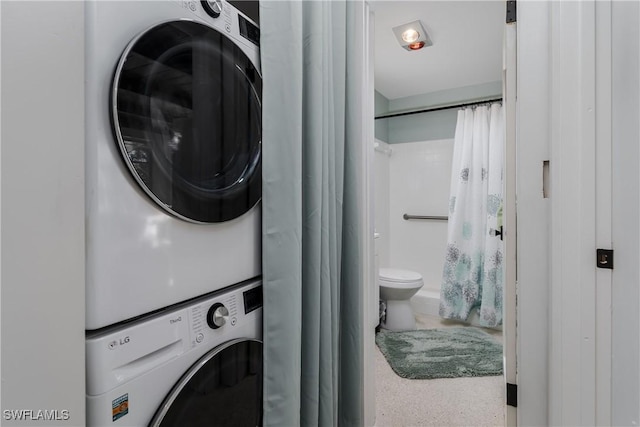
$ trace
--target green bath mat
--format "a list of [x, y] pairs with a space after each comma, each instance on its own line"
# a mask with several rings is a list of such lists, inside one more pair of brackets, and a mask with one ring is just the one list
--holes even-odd
[[502, 362], [502, 345], [486, 332], [474, 327], [454, 327], [448, 328], [419, 330], [400, 332], [394, 332], [382, 329], [376, 336], [376, 343], [394, 371], [401, 377], [413, 379], [425, 379], [488, 376], [501, 375], [503, 371]]

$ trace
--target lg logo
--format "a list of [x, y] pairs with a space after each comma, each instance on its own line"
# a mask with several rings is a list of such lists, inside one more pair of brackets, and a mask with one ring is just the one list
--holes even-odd
[[114, 340], [110, 342], [109, 341], [108, 348], [112, 350], [116, 348], [119, 345], [124, 345], [130, 342], [130, 337], [128, 336], [121, 338], [118, 340]]

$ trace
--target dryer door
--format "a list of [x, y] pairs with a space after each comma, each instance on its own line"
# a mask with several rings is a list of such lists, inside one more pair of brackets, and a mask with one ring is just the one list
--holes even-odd
[[222, 222], [241, 216], [255, 205], [261, 198], [261, 103], [262, 79], [255, 65], [231, 39], [211, 27], [194, 21], [181, 20], [163, 23], [144, 32], [131, 42], [124, 52], [116, 69], [111, 96], [114, 133], [125, 162], [133, 177], [147, 194], [164, 209], [184, 220], [201, 223]]
[[150, 424], [151, 427], [218, 426], [253, 427], [262, 425], [262, 343], [255, 340], [234, 340], [212, 350], [195, 363], [176, 385], [165, 399]]

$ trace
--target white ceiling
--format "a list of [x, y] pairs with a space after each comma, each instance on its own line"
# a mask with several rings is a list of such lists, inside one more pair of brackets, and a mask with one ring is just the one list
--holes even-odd
[[[393, 99], [454, 88], [498, 81], [502, 79], [502, 41], [505, 18], [505, 0], [481, 1], [388, 1], [376, 0], [369, 2], [375, 14], [375, 89], [389, 99]], [[434, 44], [417, 51], [407, 51], [400, 46], [392, 31], [392, 27], [420, 19]]]

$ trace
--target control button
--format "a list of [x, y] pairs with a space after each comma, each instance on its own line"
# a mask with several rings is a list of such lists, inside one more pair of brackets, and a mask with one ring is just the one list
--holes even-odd
[[232, 326], [235, 326], [237, 322], [237, 318], [236, 317], [232, 317], [230, 322]]
[[190, 1], [189, 4], [189, 9], [193, 12], [197, 11], [196, 10], [196, 2], [194, 1]]
[[203, 341], [204, 337], [205, 336], [201, 333], [198, 333], [196, 337], [196, 341], [197, 343], [201, 343]]
[[219, 303], [215, 303], [209, 310], [207, 316], [207, 324], [213, 329], [217, 329], [221, 327], [226, 323], [229, 316], [229, 312], [227, 308], [223, 304]]
[[228, 22], [225, 26], [225, 30], [228, 32], [231, 32], [231, 24], [228, 24]]
[[215, 18], [219, 17], [223, 9], [222, 0], [201, 0], [201, 3], [206, 13], [212, 17]]

